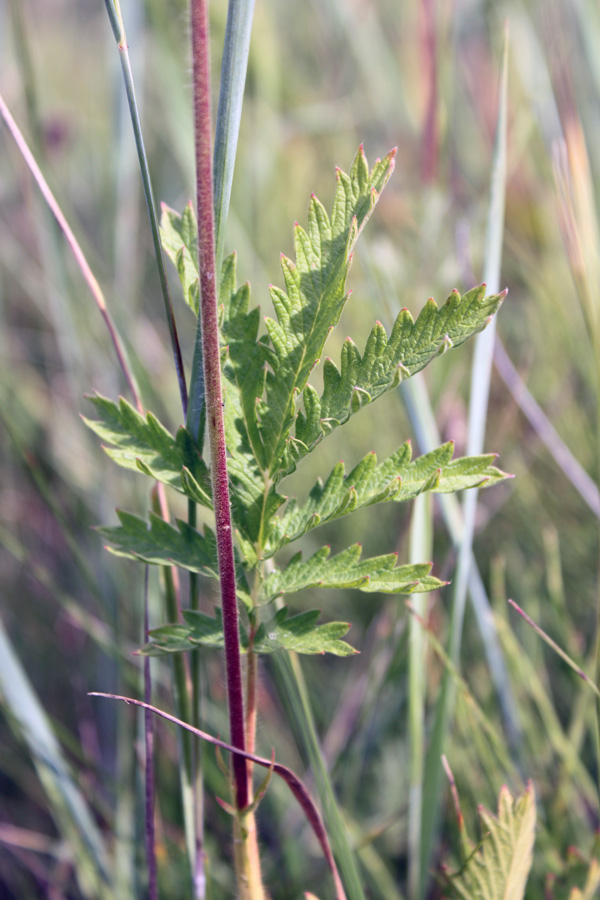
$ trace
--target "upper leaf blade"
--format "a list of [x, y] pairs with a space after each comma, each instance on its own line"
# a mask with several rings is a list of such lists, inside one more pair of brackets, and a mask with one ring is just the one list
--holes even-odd
[[277, 320], [267, 320], [267, 328], [273, 349], [266, 380], [266, 404], [261, 415], [260, 426], [265, 455], [265, 465], [275, 480], [288, 468], [289, 432], [294, 420], [296, 395], [304, 389], [311, 370], [319, 358], [331, 328], [337, 324], [347, 298], [345, 283], [356, 239], [370, 216], [381, 191], [393, 171], [395, 150], [376, 163], [370, 171], [361, 145], [349, 176], [337, 169], [337, 188], [331, 219], [323, 206], [314, 195], [310, 200], [307, 232], [296, 223], [294, 230], [295, 262], [282, 256], [281, 261], [285, 290], [271, 286], [271, 294]]

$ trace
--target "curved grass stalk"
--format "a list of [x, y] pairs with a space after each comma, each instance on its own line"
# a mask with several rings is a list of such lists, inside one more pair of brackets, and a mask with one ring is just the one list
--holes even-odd
[[[81, 370], [82, 351], [69, 300], [69, 289], [64, 250], [60, 235], [60, 228], [45, 204], [40, 204], [39, 215], [35, 220], [45, 283], [45, 292], [52, 319], [56, 339], [63, 362], [70, 392], [73, 399], [78, 396], [77, 373]], [[8, 5], [12, 24], [13, 37], [24, 91], [26, 115], [31, 135], [33, 151], [40, 163], [45, 162], [43, 125], [40, 116], [37, 86], [29, 36], [23, 5], [19, 0], [10, 0]]]
[[250, 753], [198, 729], [164, 711], [139, 700], [118, 695], [99, 692], [90, 692], [89, 696], [101, 697], [118, 700], [149, 710], [153, 713], [173, 723], [213, 745], [230, 752], [235, 756], [253, 763], [273, 772], [285, 781], [300, 805], [320, 845], [333, 878], [336, 890], [336, 900], [346, 900], [346, 895], [333, 856], [325, 828], [319, 812], [305, 786], [295, 773], [285, 765], [275, 762], [274, 758], [268, 759]]
[[31, 172], [48, 206], [55, 217], [71, 249], [79, 267], [107, 327], [119, 364], [139, 412], [143, 412], [138, 386], [128, 360], [125, 348], [113, 319], [107, 307], [103, 292], [89, 265], [84, 253], [37, 163], [23, 135], [11, 114], [2, 96], [0, 94], [0, 114], [4, 120], [24, 160]]

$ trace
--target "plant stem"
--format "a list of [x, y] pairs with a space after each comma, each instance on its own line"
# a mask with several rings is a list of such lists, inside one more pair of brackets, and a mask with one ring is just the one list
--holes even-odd
[[[202, 899], [205, 895], [206, 879], [204, 860], [204, 804], [203, 787], [202, 744], [197, 739], [194, 743], [194, 778], [193, 782], [195, 814], [195, 851], [194, 874], [195, 896]], [[190, 653], [190, 665], [192, 716], [192, 724], [198, 729], [201, 724], [201, 665], [200, 650]], [[199, 581], [197, 573], [190, 573], [189, 583], [190, 589], [190, 609], [199, 610]], [[188, 500], [188, 523], [195, 528], [197, 517], [197, 507], [193, 501]]]
[[[180, 737], [180, 757], [183, 761], [180, 771], [181, 790], [188, 858], [193, 867], [196, 855], [193, 795], [192, 791], [194, 782], [193, 737], [186, 730]], [[191, 722], [192, 714], [190, 705], [191, 689], [190, 675], [186, 657], [182, 654], [173, 654], [173, 691], [175, 707], [180, 718], [187, 722]], [[165, 566], [162, 570], [164, 580], [165, 604], [168, 622], [181, 622], [181, 612], [176, 570]], [[157, 490], [152, 494], [152, 507], [157, 514], [163, 514]]]
[[[145, 759], [145, 828], [146, 850], [148, 869], [148, 892], [149, 900], [158, 900], [157, 873], [155, 846], [154, 811], [155, 800], [154, 781], [154, 724], [151, 712], [146, 709], [144, 713]], [[144, 642], [148, 643], [149, 637], [148, 585], [149, 579], [149, 566], [145, 566], [144, 583]], [[144, 699], [146, 703], [151, 704], [152, 687], [150, 665], [150, 656], [145, 656], [144, 661]]]
[[[202, 342], [208, 430], [211, 456], [211, 467], [223, 619], [230, 731], [232, 744], [245, 751], [245, 727], [235, 574], [222, 398], [214, 242], [212, 169], [211, 149], [210, 62], [207, 0], [191, 0], [191, 17], [198, 223], [199, 244], [200, 296], [199, 338]], [[237, 754], [233, 760], [236, 807], [242, 811], [248, 804], [246, 760]]]
[[[246, 658], [246, 710], [245, 725], [246, 749], [248, 753], [254, 754], [256, 741], [257, 711], [257, 692], [258, 658], [252, 647], [258, 623], [256, 622], [251, 629], [248, 650]], [[248, 887], [248, 897], [254, 900], [260, 900], [264, 897], [255, 813], [251, 812], [246, 815], [243, 823], [245, 831], [244, 840], [245, 863], [247, 867]], [[253, 762], [247, 761], [247, 780], [248, 804], [252, 803], [254, 798], [253, 785]]]
[[164, 262], [160, 238], [159, 229], [147, 157], [144, 143], [136, 98], [125, 30], [119, 0], [105, 0], [106, 9], [117, 45], [122, 69], [136, 147], [150, 224], [154, 250], [171, 342], [184, 417], [187, 412], [188, 397], [183, 362]]

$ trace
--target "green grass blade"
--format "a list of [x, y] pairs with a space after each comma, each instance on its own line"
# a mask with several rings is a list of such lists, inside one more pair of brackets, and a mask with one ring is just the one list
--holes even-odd
[[323, 810], [323, 816], [334, 854], [343, 882], [349, 900], [365, 900], [363, 886], [354, 851], [336, 799], [332, 783], [321, 750], [313, 716], [311, 704], [306, 687], [299, 659], [296, 654], [280, 652], [273, 655], [273, 664], [282, 683], [286, 695], [286, 700], [290, 705], [301, 743], [301, 747], [312, 769]]
[[[408, 842], [408, 893], [411, 900], [417, 900], [422, 893], [420, 856], [425, 746], [424, 736], [425, 720], [426, 666], [425, 638], [420, 620], [413, 616], [410, 621], [409, 656], [408, 735], [410, 747], [410, 776]], [[431, 557], [433, 539], [430, 495], [423, 493], [416, 498], [413, 506], [410, 537], [410, 562], [417, 562]], [[415, 595], [412, 604], [419, 617], [424, 620], [428, 601], [424, 595]]]
[[7, 710], [9, 721], [18, 737], [27, 744], [37, 772], [46, 793], [51, 811], [58, 829], [72, 851], [77, 880], [83, 895], [90, 900], [108, 900], [114, 896], [111, 886], [111, 869], [106, 847], [85, 800], [73, 779], [44, 709], [15, 652], [9, 637], [0, 620], [0, 693]]
[[157, 264], [161, 289], [170, 336], [184, 417], [187, 411], [187, 388], [181, 352], [167, 278], [160, 238], [159, 227], [149, 169], [136, 98], [127, 42], [119, 0], [104, 0], [112, 29], [117, 43], [129, 108], [150, 224], [155, 256]]
[[[504, 726], [513, 749], [518, 743], [520, 728], [516, 703], [511, 689], [503, 653], [499, 641], [490, 603], [475, 558], [472, 553], [469, 574], [469, 593], [484, 646], [489, 668], [498, 695], [503, 717]], [[426, 451], [439, 445], [441, 439], [423, 377], [419, 373], [401, 386], [403, 397], [421, 449]], [[459, 502], [453, 494], [443, 494], [437, 498], [447, 530], [455, 547], [459, 547], [463, 533], [463, 513]]]
[[239, 132], [254, 10], [254, 0], [230, 0], [229, 4], [221, 72], [221, 79], [216, 128], [213, 169], [215, 218], [215, 248], [217, 272], [221, 269], [224, 242], [231, 192]]
[[[424, 791], [425, 798], [421, 849], [421, 877], [423, 885], [427, 879], [436, 840], [437, 825], [440, 813], [440, 798], [443, 785], [443, 772], [441, 759], [454, 709], [456, 693], [454, 684], [446, 673], [437, 705], [433, 732], [427, 760]], [[498, 287], [503, 237], [506, 169], [506, 109], [508, 37], [506, 33], [501, 68], [499, 105], [492, 169], [485, 251], [485, 281], [490, 289]], [[467, 449], [469, 454], [481, 452], [484, 440], [495, 331], [495, 319], [476, 339], [472, 370]], [[471, 563], [478, 493], [476, 489], [467, 494], [464, 504], [464, 524], [454, 587], [449, 653], [451, 661], [456, 665], [460, 656], [462, 630]]]

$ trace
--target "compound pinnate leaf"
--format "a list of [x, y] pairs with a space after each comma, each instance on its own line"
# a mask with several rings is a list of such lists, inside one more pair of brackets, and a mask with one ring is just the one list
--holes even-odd
[[347, 338], [342, 347], [340, 369], [329, 358], [325, 361], [323, 371], [324, 390], [320, 398], [312, 386], [307, 385], [303, 393], [304, 411], [298, 413], [294, 435], [289, 444], [290, 467], [285, 474], [292, 471], [298, 461], [315, 447], [318, 442], [335, 428], [343, 424], [362, 407], [398, 385], [400, 381], [425, 367], [435, 356], [461, 344], [474, 334], [482, 330], [501, 304], [507, 292], [486, 296], [484, 284], [461, 295], [454, 290], [439, 309], [434, 300], [428, 300], [415, 322], [408, 310], [404, 309], [399, 314], [389, 337], [379, 321], [371, 331], [362, 356], [351, 338]]
[[82, 417], [84, 422], [109, 445], [103, 449], [118, 465], [131, 470], [140, 471], [188, 496], [207, 507], [212, 508], [210, 477], [206, 466], [200, 456], [190, 434], [182, 427], [174, 438], [150, 411], [145, 419], [124, 398], [120, 398], [118, 404], [96, 393], [88, 397], [100, 417], [97, 421]]
[[397, 554], [393, 553], [360, 561], [362, 548], [360, 544], [355, 544], [330, 559], [330, 547], [323, 547], [307, 560], [303, 561], [301, 552], [295, 555], [284, 570], [277, 569], [266, 578], [261, 587], [259, 603], [268, 603], [279, 595], [292, 593], [308, 588], [353, 588], [366, 592], [400, 593], [405, 594], [435, 590], [445, 584], [429, 574], [432, 565], [428, 563], [396, 567]]
[[199, 311], [199, 274], [198, 251], [198, 233], [196, 217], [192, 205], [188, 204], [181, 216], [165, 204], [162, 204], [161, 226], [160, 228], [161, 242], [166, 254], [176, 267], [183, 289], [184, 300], [197, 317]]
[[479, 849], [470, 843], [471, 854], [459, 874], [452, 877], [451, 883], [456, 895], [464, 900], [522, 900], [531, 867], [535, 835], [536, 813], [533, 787], [530, 782], [525, 793], [515, 800], [505, 785], [500, 791], [497, 817], [480, 806], [479, 815], [484, 836]]
[[346, 475], [343, 461], [336, 465], [324, 484], [319, 480], [312, 489], [306, 502], [300, 506], [295, 499], [290, 500], [283, 515], [272, 520], [267, 552], [272, 553], [321, 524], [341, 517], [361, 508], [381, 502], [411, 500], [424, 491], [443, 493], [495, 484], [508, 476], [490, 464], [496, 458], [492, 455], [452, 459], [454, 444], [450, 442], [412, 461], [412, 444], [408, 441], [380, 464], [374, 452], [368, 454]]

